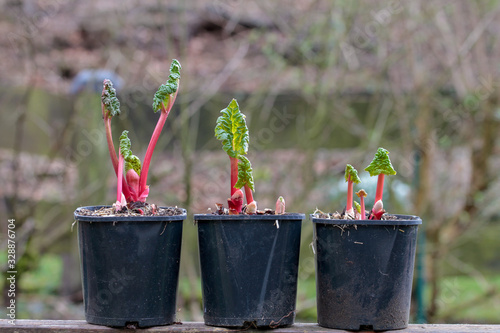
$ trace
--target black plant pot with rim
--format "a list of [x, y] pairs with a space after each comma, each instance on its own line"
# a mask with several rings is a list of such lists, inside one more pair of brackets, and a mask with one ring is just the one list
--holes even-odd
[[182, 215], [170, 216], [132, 216], [128, 217], [112, 216], [88, 216], [80, 214], [81, 209], [95, 210], [105, 206], [79, 207], [73, 215], [78, 224], [78, 233], [83, 289], [85, 316], [88, 323], [116, 327], [124, 327], [132, 325], [136, 327], [146, 327], [172, 324], [175, 320], [176, 308], [176, 298], [180, 258], [183, 220], [186, 219], [186, 210]]
[[408, 327], [418, 225], [422, 223], [420, 217], [408, 215], [396, 215], [397, 219], [391, 220], [340, 220], [317, 218], [311, 215], [314, 228], [315, 247], [318, 324], [324, 327], [347, 330], [385, 330], [402, 329]]
[[259, 328], [263, 327], [270, 328], [293, 325], [295, 317], [301, 227], [305, 214], [289, 214], [280, 215], [219, 215], [199, 214], [193, 215], [198, 227], [198, 236], [203, 298], [204, 320], [206, 325], [228, 327]]

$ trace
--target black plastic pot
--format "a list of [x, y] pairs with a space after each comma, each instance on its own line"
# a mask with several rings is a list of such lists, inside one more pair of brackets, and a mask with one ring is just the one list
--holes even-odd
[[186, 210], [183, 215], [173, 216], [105, 217], [84, 216], [79, 214], [80, 209], [84, 208], [92, 210], [98, 209], [103, 206], [79, 207], [74, 215], [78, 225], [78, 233], [84, 298], [85, 316], [88, 323], [116, 327], [124, 327], [130, 325], [145, 327], [171, 324], [175, 321], [177, 291], [183, 221], [186, 217]]
[[382, 221], [366, 220], [336, 220], [316, 218], [310, 215], [314, 226], [316, 261], [317, 307], [319, 325], [330, 328], [349, 330], [360, 330], [364, 329], [381, 330], [403, 329], [408, 326], [418, 225], [422, 223], [420, 217], [405, 215], [396, 215], [398, 219]]
[[203, 296], [204, 320], [206, 325], [228, 327], [278, 327], [294, 324], [296, 300], [301, 226], [305, 214], [267, 215], [233, 215], [225, 216], [198, 214], [193, 216], [198, 225], [198, 234]]

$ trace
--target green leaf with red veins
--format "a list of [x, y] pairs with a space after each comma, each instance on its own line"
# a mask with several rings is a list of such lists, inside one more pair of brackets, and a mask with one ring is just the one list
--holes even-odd
[[395, 175], [396, 173], [389, 158], [389, 153], [386, 149], [382, 148], [378, 148], [374, 158], [370, 164], [364, 170], [369, 172], [370, 176], [377, 176], [381, 174], [390, 175]]
[[231, 157], [240, 159], [240, 156], [247, 154], [249, 143], [249, 136], [244, 114], [240, 110], [237, 102], [234, 98], [227, 107], [221, 111], [222, 115], [217, 119], [217, 123], [215, 129], [215, 137], [222, 142], [223, 148], [227, 153]]

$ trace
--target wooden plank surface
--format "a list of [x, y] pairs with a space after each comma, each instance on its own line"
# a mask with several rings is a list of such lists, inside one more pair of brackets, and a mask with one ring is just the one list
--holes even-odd
[[[5, 333], [33, 333], [44, 332], [69, 333], [82, 332], [86, 333], [109, 332], [122, 332], [126, 331], [154, 333], [167, 332], [176, 332], [180, 333], [195, 332], [209, 333], [212, 332], [237, 332], [246, 330], [238, 330], [206, 326], [202, 323], [189, 322], [167, 326], [152, 327], [147, 329], [127, 330], [123, 330], [89, 324], [82, 320], [16, 320], [15, 325], [10, 324], [7, 320], [0, 319], [0, 332]], [[407, 329], [394, 331], [396, 333], [442, 333], [446, 332], [461, 333], [479, 332], [494, 333], [500, 333], [500, 325], [466, 325], [468, 324], [451, 325], [411, 324]], [[316, 324], [308, 323], [298, 323], [293, 326], [271, 330], [275, 333], [319, 332], [344, 332], [346, 331], [322, 328]], [[259, 330], [259, 332], [264, 332], [264, 330]]]

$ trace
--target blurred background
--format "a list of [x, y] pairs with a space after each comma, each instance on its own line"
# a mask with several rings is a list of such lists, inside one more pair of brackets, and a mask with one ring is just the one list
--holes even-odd
[[[259, 208], [272, 207], [280, 194], [285, 197], [288, 211], [310, 214], [317, 208], [331, 212], [344, 209], [346, 188], [343, 175], [346, 162], [358, 169], [371, 203], [377, 182], [364, 171], [379, 145], [388, 149], [397, 174], [386, 179], [385, 207], [389, 212], [420, 215], [424, 222], [420, 228], [411, 321], [435, 323], [500, 323], [499, 167], [500, 81], [500, 1], [330, 1], [326, 0], [272, 1], [215, 0], [211, 1], [40, 1], [0, 0], [0, 227], [0, 267], [7, 272], [7, 220], [15, 218], [17, 250], [17, 318], [50, 319], [83, 319], [77, 235], [72, 228], [74, 210], [80, 206], [113, 203], [115, 183], [106, 145], [100, 107], [101, 82], [106, 76], [115, 81], [123, 115], [113, 118], [114, 139], [126, 127], [130, 132], [133, 152], [142, 159], [158, 116], [151, 111], [152, 96], [167, 78], [171, 60], [176, 57], [182, 65], [181, 89], [153, 156], [148, 203], [185, 207], [189, 213], [185, 225], [178, 300], [178, 320], [202, 321], [201, 294], [196, 230], [191, 214], [205, 212], [229, 196], [229, 161], [213, 133], [218, 113], [235, 97], [246, 115], [251, 137], [248, 157], [252, 160]], [[297, 313], [297, 321], [316, 321], [314, 256], [311, 249], [312, 227], [307, 218], [303, 225]], [[0, 286], [5, 292], [6, 278], [1, 279]], [[0, 312], [5, 316], [5, 303]]]

